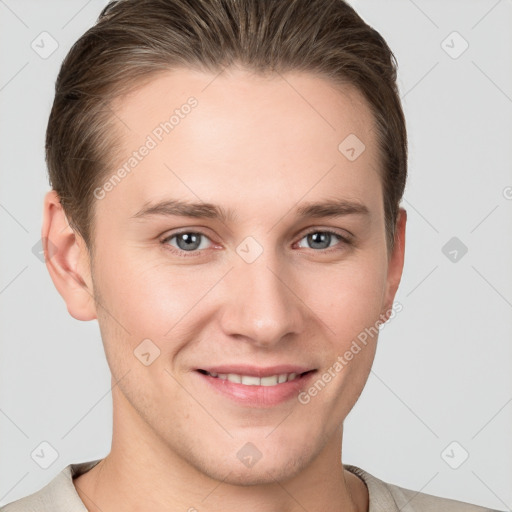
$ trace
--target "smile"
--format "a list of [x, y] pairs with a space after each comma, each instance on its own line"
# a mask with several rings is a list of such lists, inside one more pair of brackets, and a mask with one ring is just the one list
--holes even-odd
[[295, 380], [308, 372], [306, 372], [299, 374], [294, 372], [278, 374], [261, 377], [231, 373], [225, 374], [213, 372], [208, 372], [204, 370], [198, 370], [202, 373], [209, 376], [234, 383], [241, 384], [248, 386], [274, 386]]

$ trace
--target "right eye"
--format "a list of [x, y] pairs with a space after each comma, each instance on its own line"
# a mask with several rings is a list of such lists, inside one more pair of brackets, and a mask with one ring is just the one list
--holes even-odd
[[190, 231], [183, 231], [181, 232], [172, 234], [166, 237], [160, 242], [173, 252], [174, 252], [180, 256], [190, 256], [185, 253], [191, 253], [193, 254], [209, 247], [205, 241], [210, 239], [203, 233]]

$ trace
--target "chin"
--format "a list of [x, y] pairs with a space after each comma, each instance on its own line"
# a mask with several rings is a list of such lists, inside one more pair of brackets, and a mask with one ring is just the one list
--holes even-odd
[[265, 464], [260, 460], [256, 465], [251, 468], [241, 467], [238, 465], [228, 464], [223, 468], [225, 472], [216, 467], [209, 475], [210, 477], [221, 481], [226, 484], [240, 486], [250, 486], [263, 485], [267, 484], [271, 485], [276, 483], [276, 481], [283, 482], [298, 474], [302, 468], [299, 464], [291, 464], [287, 460], [280, 463], [273, 461], [269, 464]]
[[195, 457], [189, 458], [189, 462], [208, 477], [227, 484], [239, 486], [251, 486], [269, 484], [275, 484], [276, 481], [283, 482], [292, 478], [301, 472], [313, 459], [302, 452], [287, 455], [279, 450], [270, 450], [269, 454], [263, 453], [258, 460], [243, 462], [245, 453], [252, 453], [249, 447], [246, 452], [238, 453], [234, 456], [225, 455], [199, 460]]

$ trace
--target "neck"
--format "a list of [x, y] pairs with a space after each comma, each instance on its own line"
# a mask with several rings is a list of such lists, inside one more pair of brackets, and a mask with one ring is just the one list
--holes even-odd
[[260, 484], [240, 485], [229, 483], [229, 472], [221, 480], [210, 477], [207, 471], [195, 466], [177, 454], [164, 443], [133, 409], [125, 407], [114, 409], [114, 434], [110, 453], [92, 469], [74, 480], [74, 486], [89, 512], [111, 512], [122, 509], [126, 512], [145, 510], [156, 512], [186, 511], [191, 512], [208, 512], [216, 510], [254, 512], [297, 512], [321, 510], [325, 512], [366, 512], [368, 508], [368, 496], [365, 484], [356, 476], [343, 469], [341, 462], [342, 427], [325, 445], [316, 458], [300, 472], [284, 479], [268, 479]]

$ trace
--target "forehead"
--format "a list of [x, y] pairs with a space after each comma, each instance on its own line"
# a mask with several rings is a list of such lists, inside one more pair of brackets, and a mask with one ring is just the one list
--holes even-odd
[[307, 200], [322, 196], [352, 198], [363, 198], [378, 205], [380, 196], [379, 159], [375, 139], [374, 119], [364, 98], [351, 86], [336, 86], [327, 79], [306, 73], [275, 74], [263, 76], [239, 69], [231, 69], [217, 75], [184, 68], [161, 74], [126, 96], [120, 98], [112, 105], [121, 142], [120, 157], [111, 171], [111, 175], [124, 166], [126, 176], [108, 195], [108, 201], [122, 208], [135, 207], [153, 199], [163, 199], [169, 195], [214, 202], [219, 195], [235, 209], [237, 205], [247, 208], [258, 198], [259, 207], [276, 206], [276, 197], [292, 201]]

